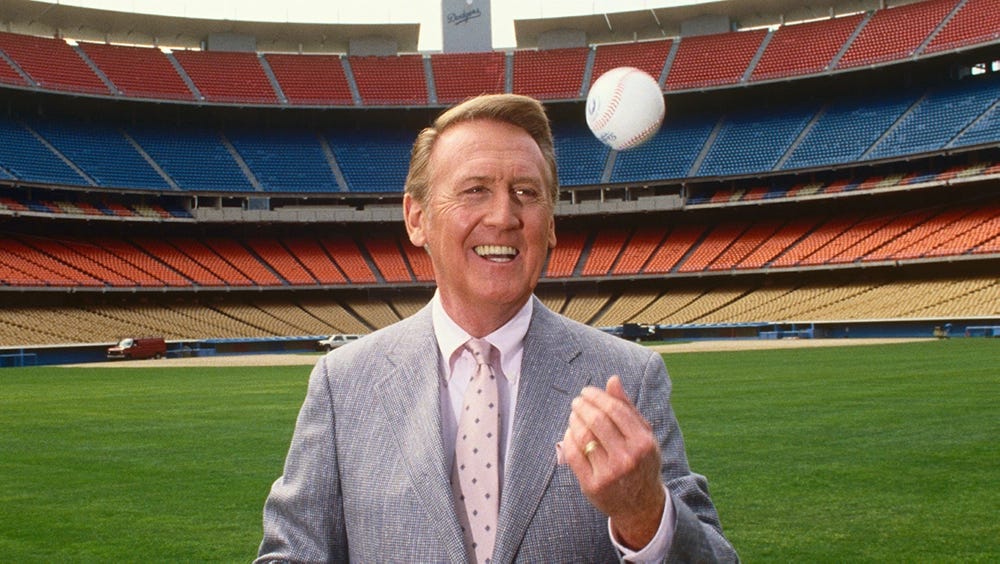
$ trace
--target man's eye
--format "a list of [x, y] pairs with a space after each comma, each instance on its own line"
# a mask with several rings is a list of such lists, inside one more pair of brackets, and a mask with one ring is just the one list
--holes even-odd
[[532, 188], [517, 188], [513, 191], [517, 197], [522, 200], [533, 200], [538, 198], [539, 194], [537, 190]]

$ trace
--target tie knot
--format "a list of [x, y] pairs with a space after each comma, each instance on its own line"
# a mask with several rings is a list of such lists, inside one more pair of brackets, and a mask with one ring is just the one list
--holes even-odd
[[490, 359], [493, 345], [484, 339], [471, 338], [466, 342], [465, 346], [473, 355], [478, 365], [481, 366], [490, 364]]

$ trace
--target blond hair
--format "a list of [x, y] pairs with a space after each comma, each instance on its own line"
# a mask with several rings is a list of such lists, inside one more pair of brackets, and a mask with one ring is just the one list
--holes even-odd
[[530, 97], [512, 94], [495, 94], [475, 97], [458, 104], [439, 115], [432, 125], [422, 130], [416, 139], [412, 148], [410, 164], [404, 190], [420, 204], [426, 204], [429, 196], [430, 173], [429, 168], [430, 155], [437, 137], [451, 126], [479, 119], [505, 122], [525, 130], [534, 140], [539, 147], [548, 168], [547, 188], [550, 204], [554, 205], [558, 196], [558, 179], [553, 138], [547, 116], [541, 103]]

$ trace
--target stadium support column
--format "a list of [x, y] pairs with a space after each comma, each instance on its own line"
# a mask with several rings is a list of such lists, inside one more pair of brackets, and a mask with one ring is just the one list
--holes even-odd
[[442, 0], [442, 50], [446, 53], [487, 52], [492, 50], [491, 15], [490, 0]]

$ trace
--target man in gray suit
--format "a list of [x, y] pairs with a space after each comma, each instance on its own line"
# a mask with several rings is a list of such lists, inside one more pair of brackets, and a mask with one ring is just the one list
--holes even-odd
[[[571, 562], [734, 561], [738, 558], [723, 533], [704, 478], [689, 470], [681, 433], [670, 404], [670, 382], [660, 355], [553, 313], [532, 295], [550, 249], [556, 244], [553, 210], [558, 195], [555, 158], [549, 123], [539, 102], [516, 94], [476, 97], [442, 114], [414, 143], [403, 208], [410, 241], [429, 252], [438, 286], [431, 303], [415, 315], [327, 354], [314, 368], [281, 477], [274, 484], [264, 508], [264, 536], [257, 561], [410, 562]], [[464, 435], [465, 390], [479, 386], [473, 374], [485, 374], [496, 393], [496, 444], [474, 446], [498, 452], [496, 465], [488, 463], [497, 493], [482, 496], [493, 504], [485, 525], [469, 526], [484, 518], [460, 476], [457, 435]], [[470, 348], [470, 340], [485, 344], [485, 356]]]

